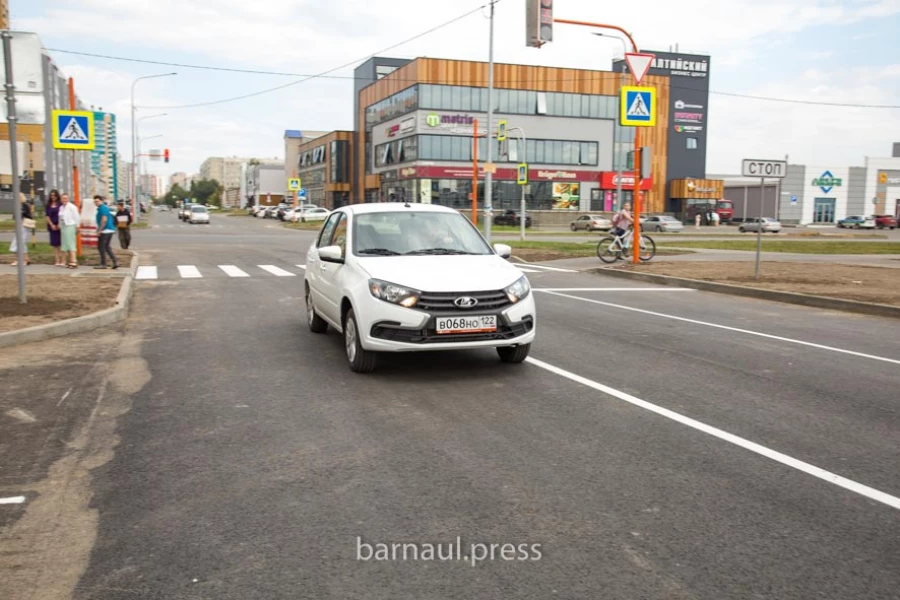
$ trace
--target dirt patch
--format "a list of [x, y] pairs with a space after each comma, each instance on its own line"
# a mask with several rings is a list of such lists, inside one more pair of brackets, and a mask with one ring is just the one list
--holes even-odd
[[80, 277], [72, 277], [68, 275], [39, 275], [26, 277], [27, 304], [20, 304], [18, 296], [18, 281], [16, 275], [0, 275], [0, 332], [10, 331], [76, 317], [113, 307], [122, 283], [122, 278]]
[[612, 267], [619, 269], [766, 289], [799, 293], [866, 302], [900, 306], [900, 269], [893, 268], [793, 262], [765, 262], [761, 264], [761, 276], [759, 282], [754, 278], [755, 266], [753, 262], [685, 262], [681, 263], [653, 263], [636, 266], [629, 264]]

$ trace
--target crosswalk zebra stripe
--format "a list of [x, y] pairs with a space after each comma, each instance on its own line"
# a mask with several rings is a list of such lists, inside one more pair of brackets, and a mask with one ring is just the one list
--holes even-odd
[[258, 265], [258, 267], [274, 275], [281, 277], [296, 276], [296, 274], [285, 270], [273, 265]]
[[192, 265], [178, 265], [177, 268], [181, 277], [184, 278], [201, 278], [203, 277], [199, 270], [196, 266]]
[[525, 273], [537, 273], [541, 272], [541, 271], [533, 269], [523, 268], [520, 267], [519, 270]]
[[158, 278], [158, 270], [156, 266], [139, 266], [137, 270], [135, 278], [138, 280], [153, 280]]
[[233, 265], [218, 265], [219, 268], [230, 277], [249, 277], [250, 275], [241, 269]]
[[531, 268], [546, 270], [560, 272], [576, 272], [575, 270], [548, 266], [529, 263], [528, 267]]

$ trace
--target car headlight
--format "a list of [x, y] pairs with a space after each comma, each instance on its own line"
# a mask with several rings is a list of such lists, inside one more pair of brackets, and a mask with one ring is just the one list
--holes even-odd
[[380, 300], [410, 308], [415, 307], [421, 292], [395, 284], [377, 279], [369, 279], [369, 289], [372, 295]]
[[523, 275], [521, 278], [503, 290], [506, 294], [510, 301], [510, 302], [515, 303], [527, 297], [530, 291], [530, 285], [526, 276]]

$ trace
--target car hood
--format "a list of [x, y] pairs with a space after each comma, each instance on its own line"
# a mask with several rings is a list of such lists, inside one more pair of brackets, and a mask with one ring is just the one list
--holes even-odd
[[497, 255], [448, 255], [439, 256], [357, 257], [357, 264], [371, 277], [423, 291], [438, 292], [462, 292], [496, 290], [501, 289], [517, 281], [523, 274], [520, 270]]

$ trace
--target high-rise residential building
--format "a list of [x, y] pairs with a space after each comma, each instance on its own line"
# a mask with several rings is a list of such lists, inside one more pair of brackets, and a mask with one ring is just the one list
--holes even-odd
[[239, 188], [241, 180], [241, 164], [253, 161], [263, 165], [283, 165], [284, 161], [280, 159], [248, 158], [233, 157], [209, 157], [201, 164], [199, 178], [208, 180], [212, 179], [215, 180], [225, 189]]
[[117, 182], [117, 194], [119, 199], [126, 199], [130, 198], [131, 172], [131, 163], [122, 159], [121, 155], [117, 153], [116, 156]]
[[98, 183], [96, 192], [110, 199], [119, 200], [117, 152], [116, 119], [114, 114], [94, 111], [94, 130], [96, 143], [94, 150], [90, 152], [91, 156], [91, 171]]
[[183, 172], [177, 172], [170, 175], [168, 183], [168, 190], [170, 190], [176, 185], [183, 189], [188, 190], [190, 186], [190, 177], [187, 173]]

